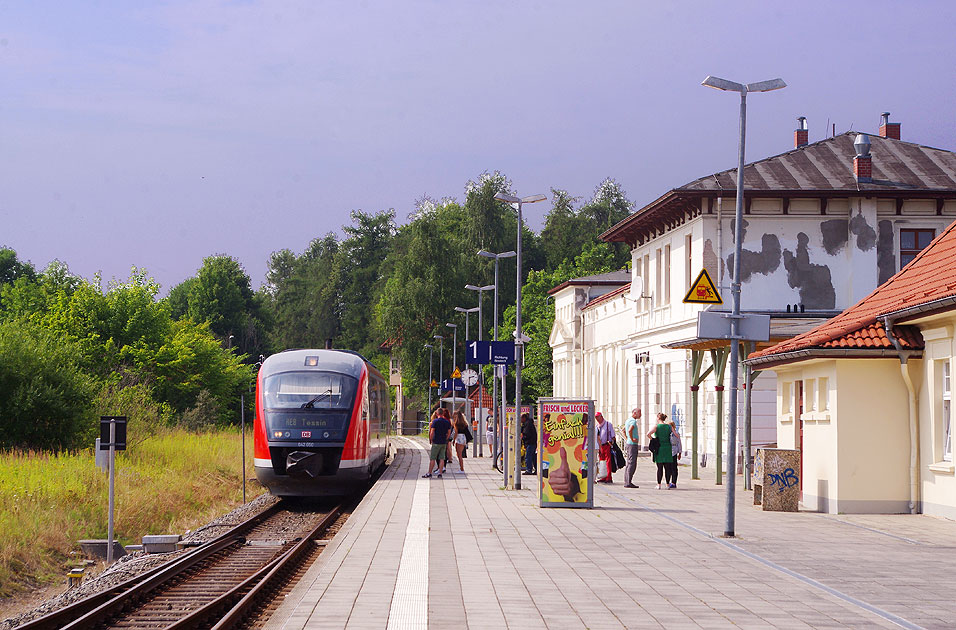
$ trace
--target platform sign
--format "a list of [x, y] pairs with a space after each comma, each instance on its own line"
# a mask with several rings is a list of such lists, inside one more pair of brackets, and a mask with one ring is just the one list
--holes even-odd
[[470, 364], [494, 364], [499, 365], [514, 364], [516, 355], [515, 350], [515, 343], [507, 341], [486, 341], [468, 340], [466, 343], [466, 354], [465, 363]]
[[594, 448], [594, 405], [593, 400], [544, 398], [539, 400], [540, 436], [538, 455], [539, 485], [539, 506], [545, 507], [593, 508], [593, 473], [595, 457]]
[[456, 379], [460, 379], [461, 377], [461, 372], [458, 367], [455, 367], [454, 371], [452, 374], [451, 378]]
[[463, 392], [467, 390], [464, 384], [460, 379], [456, 378], [450, 379], [444, 379], [441, 383], [441, 391], [448, 391]]
[[[731, 313], [724, 311], [714, 311], [706, 310], [698, 313], [698, 321], [697, 336], [701, 339], [732, 339], [731, 330], [731, 321], [734, 317]], [[769, 341], [770, 331], [770, 315], [747, 313], [736, 316], [739, 322], [737, 338], [741, 340], [762, 341]]]
[[115, 439], [114, 450], [126, 450], [127, 434], [127, 418], [124, 416], [100, 416], [100, 439], [99, 446], [100, 450], [106, 451], [110, 450], [110, 429], [111, 423], [114, 427], [114, 433]]
[[715, 284], [710, 277], [705, 267], [701, 271], [683, 299], [683, 303], [712, 304], [722, 304], [723, 302]]

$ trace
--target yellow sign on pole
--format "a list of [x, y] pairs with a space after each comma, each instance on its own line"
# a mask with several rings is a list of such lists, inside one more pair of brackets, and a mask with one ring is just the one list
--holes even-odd
[[439, 386], [437, 382], [433, 379], [431, 382], [430, 387], [435, 388]]
[[706, 269], [702, 269], [700, 273], [683, 299], [683, 303], [714, 304], [722, 304], [723, 302], [715, 284], [710, 277]]
[[452, 374], [451, 378], [458, 379], [462, 378], [461, 377], [461, 372], [457, 366]]

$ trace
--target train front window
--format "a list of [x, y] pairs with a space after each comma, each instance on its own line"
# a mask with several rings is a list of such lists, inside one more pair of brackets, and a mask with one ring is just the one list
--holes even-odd
[[290, 372], [272, 375], [265, 379], [264, 389], [265, 407], [272, 409], [330, 409], [345, 410], [350, 409], [355, 398], [357, 383], [355, 379], [341, 374], [317, 372]]

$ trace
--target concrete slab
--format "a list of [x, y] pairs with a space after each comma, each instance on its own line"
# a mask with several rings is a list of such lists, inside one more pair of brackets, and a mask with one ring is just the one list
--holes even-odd
[[704, 468], [702, 480], [688, 481], [689, 469], [682, 467], [678, 490], [656, 490], [652, 464], [642, 459], [636, 480], [641, 489], [625, 489], [620, 482], [596, 488], [595, 510], [538, 509], [534, 479], [525, 478], [522, 491], [501, 491], [501, 474], [490, 470], [490, 458], [468, 458], [466, 475], [447, 471], [443, 478], [421, 479], [427, 465], [424, 443], [402, 437], [395, 461], [266, 626], [273, 629], [338, 628], [729, 628], [816, 628], [820, 627], [949, 628], [956, 617], [956, 574], [951, 572], [956, 523], [930, 517], [893, 515], [835, 516], [804, 512], [765, 512], [752, 505], [752, 495], [737, 484], [736, 539], [717, 538], [725, 524], [725, 491]]

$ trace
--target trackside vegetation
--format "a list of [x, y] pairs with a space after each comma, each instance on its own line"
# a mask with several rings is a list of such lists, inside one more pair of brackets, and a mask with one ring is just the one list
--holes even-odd
[[[95, 466], [92, 450], [50, 452], [11, 450], [0, 453], [0, 597], [7, 597], [41, 584], [62, 581], [80, 538], [106, 538], [108, 475]], [[167, 429], [146, 438], [131, 441], [128, 450], [117, 455], [115, 532], [122, 544], [139, 543], [144, 534], [181, 533], [206, 523], [242, 504], [241, 442], [237, 428], [195, 434], [181, 429]], [[247, 431], [247, 474], [254, 479], [248, 484], [248, 500], [263, 492], [252, 476], [252, 431]]]

